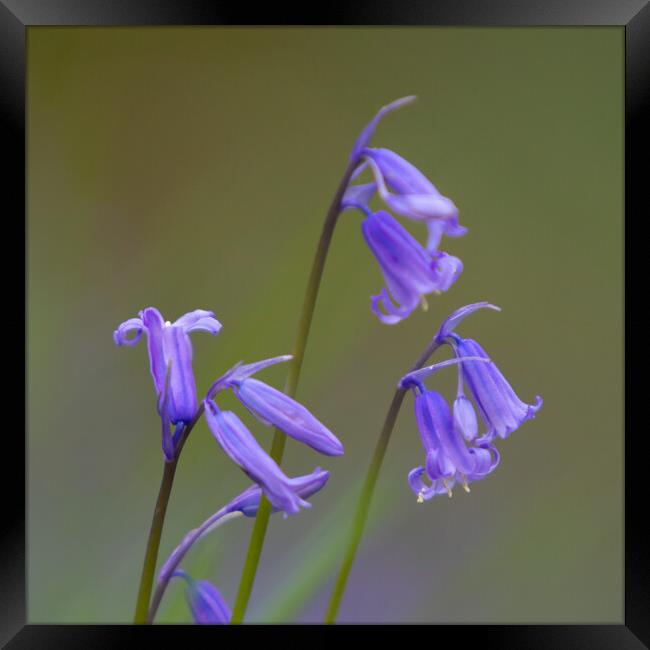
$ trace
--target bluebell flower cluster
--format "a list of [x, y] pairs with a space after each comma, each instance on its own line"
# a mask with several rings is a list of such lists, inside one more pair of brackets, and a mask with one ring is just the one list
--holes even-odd
[[[222, 394], [228, 390], [253, 417], [266, 426], [273, 427], [324, 456], [339, 456], [345, 452], [340, 440], [302, 404], [254, 376], [266, 368], [293, 359], [289, 354], [247, 364], [238, 363], [215, 381], [199, 400], [193, 369], [190, 333], [199, 330], [216, 336], [223, 327], [210, 310], [193, 310], [171, 323], [155, 307], [148, 307], [121, 324], [112, 335], [117, 346], [134, 346], [145, 334], [150, 367], [162, 429], [161, 444], [166, 463], [175, 463], [188, 435], [203, 415], [217, 444], [254, 484], [185, 536], [162, 566], [148, 617], [152, 620], [168, 583], [175, 577], [185, 580], [187, 602], [196, 624], [229, 624], [233, 612], [215, 585], [206, 580], [195, 580], [178, 567], [192, 546], [207, 533], [234, 517], [256, 516], [263, 493], [271, 503], [271, 512], [281, 512], [287, 517], [311, 506], [307, 499], [325, 486], [330, 474], [317, 467], [311, 474], [290, 478], [258, 442], [235, 411], [221, 409]], [[386, 285], [371, 300], [371, 310], [383, 324], [396, 324], [409, 316], [418, 306], [427, 307], [426, 295], [448, 291], [463, 271], [462, 260], [439, 249], [443, 237], [461, 238], [468, 230], [459, 224], [459, 211], [453, 201], [441, 193], [421, 171], [392, 150], [370, 147], [377, 125], [386, 114], [415, 100], [407, 96], [381, 108], [357, 139], [350, 156], [350, 165], [344, 177], [340, 211], [355, 209], [363, 212], [362, 235], [382, 273]], [[428, 351], [448, 344], [455, 358], [409, 372], [399, 381], [398, 388], [413, 392], [415, 416], [425, 454], [424, 463], [410, 471], [407, 481], [420, 503], [442, 493], [451, 496], [457, 482], [468, 492], [470, 483], [487, 478], [500, 462], [496, 442], [507, 437], [540, 410], [543, 401], [538, 396], [533, 404], [524, 403], [477, 341], [457, 335], [456, 329], [466, 317], [480, 309], [500, 310], [485, 301], [458, 308], [442, 323]], [[440, 393], [427, 387], [423, 381], [436, 372], [451, 365], [458, 368], [458, 389], [451, 407]], [[393, 215], [426, 225], [428, 241], [423, 246]], [[386, 207], [375, 212], [368, 206], [376, 194]], [[372, 174], [372, 182], [356, 182], [365, 169]]]
[[[374, 178], [374, 182], [350, 185], [342, 198], [341, 209], [357, 209], [363, 212], [362, 232], [367, 245], [380, 266], [386, 285], [376, 296], [371, 297], [371, 309], [382, 323], [395, 324], [407, 317], [420, 305], [426, 310], [426, 294], [446, 292], [461, 274], [463, 265], [460, 259], [438, 249], [442, 236], [460, 237], [468, 231], [458, 223], [459, 212], [453, 201], [441, 194], [422, 172], [395, 152], [382, 148], [371, 148], [369, 144], [382, 117], [393, 110], [414, 101], [415, 97], [405, 97], [383, 107], [361, 133], [353, 148], [351, 160], [359, 163], [350, 180], [354, 180], [368, 167]], [[367, 205], [376, 192], [388, 209], [397, 215], [426, 224], [428, 231], [428, 243], [423, 247], [387, 210], [373, 211]]]
[[[116, 345], [135, 345], [144, 333], [147, 337], [150, 367], [157, 396], [157, 407], [162, 423], [162, 448], [166, 461], [173, 461], [177, 456], [180, 444], [187, 427], [194, 424], [203, 412], [210, 431], [222, 449], [267, 496], [273, 508], [294, 515], [302, 508], [311, 507], [301, 494], [301, 486], [287, 476], [270, 456], [259, 444], [246, 426], [234, 412], [221, 410], [215, 400], [221, 391], [231, 390], [247, 410], [265, 425], [279, 428], [289, 436], [309, 446], [321, 454], [332, 456], [343, 455], [344, 449], [338, 438], [303, 406], [283, 393], [251, 376], [271, 365], [288, 361], [293, 357], [285, 355], [245, 365], [239, 363], [214, 382], [199, 406], [192, 364], [192, 348], [188, 333], [195, 330], [203, 330], [216, 335], [222, 327], [211, 312], [200, 310], [190, 312], [173, 323], [165, 322], [159, 311], [151, 307], [140, 312], [139, 317], [125, 321], [115, 331], [113, 336]], [[176, 426], [173, 434], [170, 425]]]
[[[500, 309], [486, 302], [480, 302], [463, 307], [451, 314], [442, 324], [435, 338], [437, 344], [451, 346], [458, 368], [458, 385], [456, 397], [451, 409], [441, 394], [426, 387], [422, 381], [443, 365], [437, 364], [408, 373], [399, 381], [399, 388], [412, 390], [414, 397], [415, 416], [425, 452], [425, 465], [414, 468], [409, 474], [408, 482], [420, 502], [427, 500], [438, 494], [452, 495], [452, 489], [458, 481], [469, 492], [469, 483], [483, 479], [495, 469], [501, 457], [494, 444], [496, 438], [506, 438], [525, 421], [533, 418], [542, 405], [542, 399], [538, 396], [533, 406], [521, 401], [503, 375], [475, 340], [461, 338], [454, 330], [467, 316], [480, 309], [486, 308], [496, 310]], [[485, 431], [480, 434], [474, 403], [485, 426]], [[465, 395], [466, 388], [471, 398]]]

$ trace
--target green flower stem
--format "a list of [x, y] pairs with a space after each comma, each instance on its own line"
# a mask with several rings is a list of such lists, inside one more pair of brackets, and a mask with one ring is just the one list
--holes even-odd
[[[325, 623], [329, 624], [334, 623], [336, 618], [358, 547], [362, 537], [376, 483], [396, 420], [407, 391], [398, 387], [394, 395], [386, 416], [363, 486], [352, 523], [343, 561], [332, 594], [325, 617]], [[430, 357], [441, 345], [434, 339], [428, 346], [409, 372], [422, 368]]]
[[203, 404], [201, 404], [192, 420], [186, 427], [179, 442], [176, 457], [171, 461], [165, 461], [163, 475], [154, 511], [145, 553], [134, 617], [134, 624], [146, 624], [159, 548], [165, 517], [180, 453], [189, 434], [202, 414], [204, 409]]
[[[340, 203], [359, 160], [355, 159], [349, 162], [326, 216], [315, 256], [313, 262], [300, 317], [293, 355], [285, 388], [285, 394], [291, 397], [295, 396], [297, 388], [319, 288], [328, 251], [340, 211]], [[269, 501], [262, 496], [252, 533], [231, 620], [234, 625], [243, 621], [252, 589], [264, 541], [271, 509]], [[270, 455], [277, 463], [281, 463], [286, 441], [286, 434], [275, 428]]]
[[176, 569], [182, 561], [187, 553], [195, 542], [205, 535], [208, 530], [212, 532], [226, 523], [236, 518], [242, 517], [243, 513], [239, 511], [234, 511], [221, 516], [221, 518], [214, 521], [214, 516], [212, 516], [201, 525], [192, 531], [182, 540], [180, 550], [178, 546], [174, 552], [175, 554], [173, 564], [165, 569], [165, 575], [162, 581], [160, 576], [150, 605], [147, 622], [152, 624], [166, 589]]

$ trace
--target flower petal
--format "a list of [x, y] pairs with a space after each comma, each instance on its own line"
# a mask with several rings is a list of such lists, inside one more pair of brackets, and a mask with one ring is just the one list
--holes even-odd
[[262, 488], [273, 506], [289, 514], [296, 514], [301, 507], [309, 508], [310, 504], [302, 499], [295, 491], [288, 478], [282, 471], [274, 460], [262, 449], [248, 429], [234, 413], [229, 411], [220, 411], [211, 400], [204, 400], [206, 420], [211, 431], [217, 441], [232, 460], [243, 469], [246, 474]]
[[169, 401], [168, 408], [170, 421], [175, 424], [179, 422], [189, 422], [195, 415], [197, 408], [196, 386], [192, 366], [192, 347], [189, 337], [180, 326], [165, 326], [162, 335], [165, 364], [171, 362]]
[[441, 369], [452, 365], [461, 364], [465, 362], [479, 362], [486, 363], [491, 360], [487, 357], [471, 356], [473, 357], [458, 357], [441, 362], [407, 373], [398, 383], [398, 388], [408, 388], [421, 384], [422, 380]]
[[[448, 222], [450, 230], [460, 233], [458, 222], [458, 209], [452, 200], [442, 195], [428, 179], [416, 168], [396, 153], [386, 149], [366, 149], [364, 153], [377, 183], [377, 190], [383, 201], [395, 212], [405, 217], [417, 220], [427, 220], [434, 219]], [[395, 193], [389, 191], [389, 186]]]
[[293, 359], [293, 355], [282, 355], [276, 357], [267, 359], [249, 364], [239, 365], [234, 371], [230, 377], [230, 382], [242, 381], [266, 368], [279, 363], [287, 362]]
[[409, 104], [413, 102], [416, 98], [415, 96], [408, 96], [396, 100], [382, 107], [371, 121], [363, 130], [355, 143], [350, 158], [353, 161], [361, 155], [362, 150], [366, 148], [373, 136], [376, 128], [380, 120], [388, 113], [396, 109]]
[[427, 469], [431, 478], [447, 478], [454, 475], [456, 471], [466, 474], [473, 472], [475, 459], [466, 446], [463, 439], [454, 429], [452, 414], [446, 401], [437, 391], [428, 391], [421, 396], [427, 408], [430, 422], [437, 435], [441, 445], [440, 449], [436, 450], [439, 456], [435, 459], [439, 468], [439, 475], [433, 474], [429, 469], [429, 459], [427, 459]]
[[173, 575], [177, 577], [182, 577], [187, 581], [186, 598], [195, 623], [200, 624], [227, 624], [231, 621], [232, 613], [230, 607], [223, 598], [218, 590], [213, 584], [206, 580], [195, 581], [183, 571], [176, 571]]
[[171, 430], [171, 423], [169, 417], [169, 389], [171, 370], [171, 362], [168, 363], [167, 370], [163, 390], [159, 398], [158, 411], [161, 416], [162, 430], [162, 447], [165, 458], [168, 462], [173, 461], [175, 452]]
[[[431, 265], [431, 258], [413, 236], [387, 212], [380, 211], [366, 217], [362, 223], [362, 232], [367, 245], [378, 263], [391, 296], [399, 306], [395, 307], [383, 291], [371, 300], [372, 310], [384, 322], [392, 324], [407, 316], [420, 304], [422, 296], [437, 290], [439, 281]], [[379, 309], [379, 305], [388, 313], [386, 317]]]
[[486, 301], [482, 301], [464, 306], [453, 312], [441, 325], [436, 338], [439, 342], [443, 342], [467, 316], [480, 309], [486, 308], [501, 312], [501, 308], [491, 304]]
[[372, 181], [371, 183], [355, 185], [350, 185], [346, 190], [340, 204], [340, 211], [353, 208], [363, 210], [365, 213], [368, 209], [368, 204], [376, 190], [376, 184]]
[[249, 378], [234, 385], [233, 390], [238, 398], [253, 414], [264, 422], [276, 426], [289, 436], [301, 442], [326, 455], [341, 455], [344, 451], [343, 446], [333, 433], [318, 420], [303, 406], [285, 394], [263, 382], [253, 378]]
[[[525, 404], [516, 394], [508, 382], [495, 364], [491, 362], [481, 367], [476, 364], [463, 365], [463, 376], [474, 400], [488, 428], [487, 441], [495, 434], [503, 438], [507, 437], [526, 420], [533, 418], [542, 405], [542, 399], [538, 396], [534, 405]], [[459, 354], [485, 354], [483, 348], [473, 339], [459, 339], [454, 343]]]
[[497, 449], [492, 444], [471, 447], [469, 451], [475, 456], [475, 465], [473, 471], [466, 476], [470, 480], [480, 480], [492, 472], [498, 466], [500, 459], [500, 455]]
[[457, 257], [448, 254], [443, 252], [439, 252], [434, 254], [434, 259], [432, 263], [432, 268], [437, 284], [437, 291], [446, 292], [458, 278], [463, 269], [462, 261]]
[[364, 155], [374, 162], [386, 184], [398, 194], [428, 194], [442, 197], [442, 195], [426, 176], [416, 167], [394, 151], [384, 148], [369, 148], [364, 151]]
[[150, 307], [140, 312], [143, 325], [147, 332], [147, 341], [150, 364], [150, 370], [158, 396], [162, 393], [164, 387], [166, 371], [167, 366], [163, 349], [163, 331], [165, 328], [164, 320], [160, 312], [156, 308]]
[[185, 333], [198, 330], [205, 331], [214, 335], [218, 334], [223, 325], [214, 317], [214, 312], [197, 309], [182, 316], [173, 323], [173, 326], [182, 328]]
[[428, 231], [428, 240], [426, 246], [426, 251], [432, 254], [436, 252], [440, 243], [441, 239], [443, 235], [454, 238], [463, 236], [468, 232], [467, 228], [458, 224], [447, 221], [443, 221], [438, 219], [428, 219], [426, 223]]
[[473, 406], [470, 401], [465, 395], [458, 395], [453, 406], [453, 413], [454, 425], [456, 429], [468, 442], [474, 440], [478, 433], [478, 426], [476, 413]]
[[[143, 323], [141, 318], [133, 318], [121, 323], [113, 333], [113, 338], [116, 345], [121, 346], [134, 346], [140, 339], [143, 332]], [[135, 332], [134, 336], [127, 338], [133, 332]]]
[[[289, 479], [289, 483], [295, 492], [301, 497], [306, 499], [320, 491], [326, 484], [329, 478], [329, 472], [317, 467], [312, 473], [305, 475]], [[241, 511], [246, 517], [252, 517], [256, 516], [258, 510], [261, 493], [259, 486], [255, 485], [250, 487], [228, 504], [225, 509], [228, 512]], [[272, 507], [271, 512], [273, 513], [278, 512], [278, 508]]]
[[416, 295], [410, 300], [405, 305], [398, 307], [394, 305], [386, 289], [382, 288], [379, 294], [371, 297], [371, 309], [381, 322], [385, 324], [396, 324], [408, 316], [418, 306], [419, 302]]

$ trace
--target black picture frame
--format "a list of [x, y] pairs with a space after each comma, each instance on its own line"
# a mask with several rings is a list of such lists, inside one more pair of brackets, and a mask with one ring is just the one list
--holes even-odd
[[[12, 255], [26, 241], [25, 194], [25, 123], [26, 29], [40, 25], [108, 26], [113, 25], [395, 25], [570, 26], [617, 25], [625, 29], [625, 510], [625, 619], [618, 625], [504, 625], [438, 626], [429, 641], [438, 645], [451, 642], [455, 647], [473, 644], [482, 647], [547, 649], [552, 648], [618, 649], [650, 647], [650, 575], [648, 560], [650, 538], [644, 529], [649, 491], [643, 479], [646, 460], [644, 427], [632, 427], [641, 406], [639, 374], [643, 361], [638, 355], [643, 346], [636, 330], [643, 323], [634, 311], [638, 302], [630, 298], [643, 290], [643, 273], [639, 264], [643, 221], [648, 218], [647, 178], [643, 164], [650, 148], [647, 122], [650, 115], [650, 6], [647, 0], [385, 0], [352, 3], [341, 0], [316, 6], [267, 5], [253, 8], [244, 3], [209, 2], [205, 0], [0, 0], [0, 117], [2, 136], [0, 151], [4, 159], [4, 289], [11, 288], [16, 271]], [[180, 628], [172, 626], [64, 626], [26, 624], [25, 494], [15, 486], [25, 485], [25, 442], [12, 421], [6, 423], [3, 442], [5, 472], [1, 472], [3, 513], [0, 564], [0, 642], [11, 648], [110, 648], [130, 643], [168, 641]], [[191, 636], [217, 633], [216, 628], [183, 627], [184, 644]], [[15, 305], [25, 304], [26, 283], [4, 307], [15, 314]], [[241, 628], [218, 628], [219, 634], [238, 635]], [[299, 634], [304, 626], [292, 626], [289, 635]], [[416, 625], [410, 631], [433, 632]], [[325, 634], [336, 634], [339, 628], [330, 627]]]

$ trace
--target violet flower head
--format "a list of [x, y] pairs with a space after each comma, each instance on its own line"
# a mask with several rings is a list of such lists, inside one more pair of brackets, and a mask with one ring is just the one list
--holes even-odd
[[[428, 500], [437, 494], [446, 493], [451, 496], [453, 487], [456, 481], [460, 482], [466, 491], [470, 491], [468, 483], [482, 479], [492, 472], [499, 462], [499, 455], [495, 447], [489, 444], [476, 445], [468, 447], [454, 423], [448, 404], [440, 394], [430, 389], [415, 395], [415, 415], [426, 456], [425, 466], [416, 468], [409, 473], [409, 485], [418, 497], [418, 501]], [[431, 485], [426, 485], [422, 478], [424, 472], [428, 477]]]
[[[351, 160], [360, 163], [350, 178], [354, 181], [364, 169], [369, 167], [374, 177], [373, 182], [348, 186], [341, 201], [340, 210], [358, 209], [366, 215], [362, 228], [365, 240], [380, 265], [388, 287], [371, 299], [372, 310], [384, 324], [394, 324], [405, 318], [420, 304], [426, 306], [424, 296], [430, 293], [447, 291], [459, 276], [463, 269], [461, 260], [438, 249], [442, 236], [461, 237], [468, 229], [458, 224], [458, 209], [452, 200], [442, 195], [420, 170], [393, 151], [382, 148], [369, 148], [370, 141], [381, 118], [389, 112], [412, 101], [415, 97], [406, 97], [383, 107], [363, 131], [354, 146]], [[397, 214], [426, 224], [428, 231], [428, 242], [424, 249], [387, 211], [373, 212], [368, 205], [376, 191], [387, 207]]]
[[310, 504], [301, 497], [296, 487], [275, 462], [262, 448], [242, 421], [232, 411], [221, 411], [212, 400], [204, 400], [205, 414], [208, 425], [214, 437], [230, 458], [262, 489], [273, 506], [287, 514], [295, 514], [302, 508], [310, 508]]
[[452, 200], [442, 195], [437, 189], [417, 168], [393, 151], [383, 149], [366, 149], [364, 153], [373, 173], [379, 195], [390, 209], [401, 216], [426, 223], [429, 231], [427, 250], [433, 252], [437, 249], [443, 234], [450, 237], [462, 237], [468, 229], [458, 224], [458, 209]]
[[393, 110], [411, 103], [415, 100], [415, 96], [409, 96], [395, 101], [381, 108], [374, 118], [364, 129], [356, 142], [351, 155], [351, 160], [363, 160], [363, 164], [355, 170], [352, 179], [356, 178], [365, 166], [369, 165], [374, 177], [374, 183], [361, 186], [350, 186], [342, 203], [367, 203], [374, 192], [378, 191], [381, 198], [391, 210], [402, 216], [412, 219], [426, 222], [429, 229], [429, 238], [427, 249], [430, 253], [436, 250], [443, 234], [452, 237], [460, 237], [466, 233], [467, 229], [458, 223], [458, 209], [452, 200], [444, 196], [422, 172], [398, 154], [386, 148], [370, 148], [369, 145], [379, 121], [387, 114]]
[[[157, 408], [161, 417], [163, 432], [162, 436], [164, 453], [167, 460], [171, 460], [175, 453], [175, 445], [183, 428], [197, 413], [197, 394], [192, 365], [192, 346], [188, 333], [198, 330], [205, 331], [213, 335], [218, 334], [222, 326], [211, 311], [197, 310], [188, 313], [178, 319], [173, 323], [164, 320], [160, 312], [156, 308], [150, 307], [141, 311], [138, 318], [132, 318], [122, 323], [113, 333], [113, 339], [118, 346], [131, 346], [136, 344], [146, 332], [151, 374], [157, 396]], [[176, 431], [172, 437], [170, 430], [171, 424], [176, 425]]]
[[343, 445], [333, 433], [298, 402], [262, 381], [252, 378], [252, 375], [271, 365], [290, 360], [292, 355], [285, 355], [250, 364], [235, 366], [214, 384], [208, 394], [212, 397], [217, 391], [229, 388], [246, 408], [263, 424], [276, 427], [294, 439], [307, 445], [325, 455], [338, 456], [344, 453]]
[[[533, 405], [526, 404], [519, 398], [496, 365], [491, 361], [486, 364], [459, 364], [459, 377], [457, 398], [454, 404], [454, 418], [466, 439], [474, 439], [477, 435], [476, 417], [470, 402], [464, 394], [464, 385], [468, 390], [486, 427], [486, 432], [476, 439], [476, 443], [489, 442], [497, 436], [505, 439], [524, 422], [534, 417], [544, 402], [538, 395]], [[500, 309], [486, 302], [480, 302], [463, 307], [451, 314], [442, 324], [436, 338], [441, 343], [446, 343], [450, 345], [457, 357], [474, 356], [487, 356], [482, 347], [473, 339], [465, 339], [457, 335], [454, 330], [467, 316], [480, 309], [487, 308], [495, 310]]]
[[[499, 455], [495, 447], [487, 443], [467, 446], [461, 431], [455, 422], [448, 404], [438, 392], [427, 389], [421, 381], [424, 377], [444, 367], [454, 364], [459, 366], [486, 365], [490, 362], [486, 357], [472, 356], [474, 357], [462, 357], [439, 363], [408, 374], [400, 380], [399, 385], [402, 389], [410, 388], [415, 394], [414, 406], [417, 425], [425, 452], [425, 465], [415, 468], [409, 473], [408, 482], [420, 502], [430, 499], [438, 494], [447, 493], [451, 498], [453, 485], [459, 481], [469, 493], [469, 483], [483, 478], [492, 472], [499, 462]], [[422, 479], [425, 473], [429, 480], [429, 485]]]
[[185, 593], [187, 602], [194, 620], [195, 624], [228, 624], [232, 616], [232, 612], [229, 606], [216, 587], [210, 582], [206, 580], [194, 580], [186, 573], [180, 570], [173, 573], [174, 577], [179, 577], [185, 580], [187, 584]]
[[214, 335], [218, 334], [222, 326], [216, 319], [213, 312], [202, 310], [189, 312], [172, 323], [164, 320], [160, 312], [156, 308], [150, 307], [140, 311], [140, 317], [127, 320], [118, 327], [113, 334], [114, 341], [119, 346], [125, 345], [130, 346], [135, 345], [146, 332], [151, 372], [160, 406], [163, 401], [167, 369], [170, 364], [169, 393], [167, 397], [167, 413], [171, 423], [189, 422], [196, 413], [197, 405], [196, 387], [192, 367], [192, 346], [188, 334], [196, 330], [202, 330]]
[[382, 211], [375, 213], [368, 213], [362, 224], [362, 230], [365, 241], [378, 263], [385, 279], [387, 287], [382, 289], [379, 294], [371, 298], [371, 308], [380, 321], [387, 324], [396, 324], [406, 317], [420, 304], [426, 309], [425, 295], [435, 292], [439, 293], [448, 289], [462, 271], [462, 264], [458, 258], [442, 253], [432, 256], [387, 212]]

